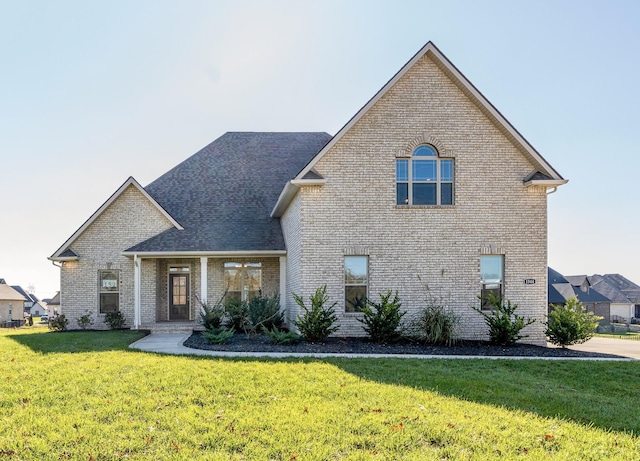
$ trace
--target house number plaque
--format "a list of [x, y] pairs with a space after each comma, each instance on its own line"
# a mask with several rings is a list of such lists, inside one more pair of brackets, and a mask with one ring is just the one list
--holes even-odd
[[527, 285], [532, 285], [536, 283], [536, 280], [531, 278], [527, 278], [529, 279], [524, 279], [524, 284]]

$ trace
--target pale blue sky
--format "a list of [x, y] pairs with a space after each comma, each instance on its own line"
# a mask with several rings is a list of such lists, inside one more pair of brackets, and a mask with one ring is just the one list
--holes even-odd
[[59, 271], [46, 259], [130, 176], [147, 183], [227, 131], [326, 131], [333, 134], [430, 39], [569, 182], [549, 198], [549, 264], [564, 274], [619, 272], [640, 284], [640, 219], [637, 134], [640, 122], [639, 56], [640, 44], [640, 1], [398, 1], [158, 1], [0, 1], [0, 217], [0, 275], [12, 284], [33, 285], [40, 297], [50, 296], [59, 288]]

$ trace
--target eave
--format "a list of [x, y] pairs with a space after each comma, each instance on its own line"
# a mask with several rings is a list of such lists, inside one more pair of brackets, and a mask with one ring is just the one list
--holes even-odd
[[288, 181], [280, 195], [270, 215], [273, 218], [280, 218], [291, 201], [295, 196], [301, 187], [310, 186], [321, 186], [326, 183], [326, 179], [295, 179]]
[[121, 253], [124, 256], [132, 258], [134, 257], [143, 258], [183, 258], [206, 257], [222, 258], [227, 257], [253, 257], [284, 256], [287, 254], [286, 250], [251, 250], [247, 251], [168, 251], [164, 252], [160, 251], [152, 252], [147, 252], [125, 251]]

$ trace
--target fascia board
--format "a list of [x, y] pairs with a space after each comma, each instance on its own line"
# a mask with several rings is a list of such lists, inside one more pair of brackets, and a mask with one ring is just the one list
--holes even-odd
[[525, 187], [535, 186], [556, 187], [566, 184], [569, 181], [564, 179], [560, 180], [548, 180], [544, 179], [546, 180], [533, 180], [525, 181], [524, 183]]
[[69, 248], [72, 243], [114, 202], [130, 185], [136, 187], [145, 197], [148, 200], [170, 221], [173, 226], [180, 230], [184, 229], [134, 178], [130, 176], [102, 205], [97, 211], [93, 213], [89, 219], [57, 250], [49, 259], [58, 261], [73, 260], [69, 259], [60, 258], [60, 255]]
[[183, 257], [187, 258], [200, 257], [213, 257], [217, 258], [232, 257], [254, 257], [277, 256], [283, 256], [287, 254], [286, 250], [256, 250], [252, 251], [183, 251], [161, 252], [135, 252], [125, 251], [121, 253], [123, 256], [132, 257], [136, 256], [139, 258], [179, 258]]
[[294, 179], [287, 182], [287, 183], [280, 194], [278, 199], [270, 215], [272, 218], [277, 217], [281, 217], [289, 204], [298, 191], [300, 187], [309, 186], [321, 186], [326, 183], [326, 179]]

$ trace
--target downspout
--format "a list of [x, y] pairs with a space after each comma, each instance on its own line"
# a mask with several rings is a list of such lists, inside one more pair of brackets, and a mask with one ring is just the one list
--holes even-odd
[[547, 191], [546, 194], [549, 195], [550, 195], [556, 192], [558, 188], [557, 186], [554, 187], [550, 190], [552, 191]]

